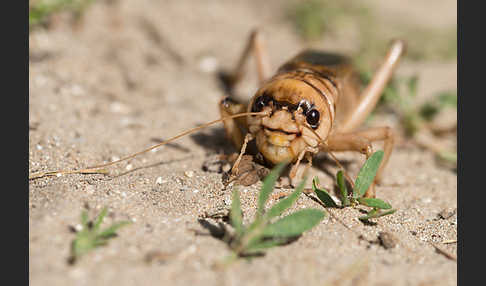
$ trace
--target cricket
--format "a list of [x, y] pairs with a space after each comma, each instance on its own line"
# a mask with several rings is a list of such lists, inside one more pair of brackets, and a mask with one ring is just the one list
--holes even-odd
[[[227, 136], [238, 150], [239, 154], [230, 171], [233, 176], [239, 173], [240, 162], [250, 143], [254, 142], [260, 156], [266, 164], [270, 166], [283, 162], [292, 163], [288, 176], [294, 186], [311, 166], [313, 156], [321, 152], [327, 153], [341, 167], [333, 152], [350, 151], [359, 152], [368, 158], [373, 152], [372, 142], [383, 141], [384, 156], [374, 182], [366, 192], [365, 197], [375, 197], [374, 185], [380, 181], [393, 149], [394, 139], [393, 132], [388, 126], [359, 130], [362, 124], [375, 107], [406, 49], [406, 43], [400, 39], [392, 41], [384, 58], [367, 86], [361, 91], [358, 75], [349, 58], [339, 54], [310, 50], [304, 50], [278, 68], [277, 72], [273, 77], [263, 35], [257, 28], [251, 32], [246, 45], [234, 69], [224, 74], [221, 78], [227, 93], [219, 103], [220, 118], [188, 130], [146, 149], [111, 162], [74, 170], [60, 170], [30, 174], [29, 179], [70, 174], [110, 173], [104, 168], [137, 156], [207, 127], [222, 122]], [[256, 61], [257, 75], [260, 87], [248, 102], [242, 102], [231, 95], [245, 73], [245, 66], [252, 53]], [[353, 182], [345, 172], [348, 182]]]

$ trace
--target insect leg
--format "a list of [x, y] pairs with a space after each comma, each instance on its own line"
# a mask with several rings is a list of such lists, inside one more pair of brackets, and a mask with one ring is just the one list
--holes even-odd
[[[246, 117], [240, 117], [242, 118], [229, 119], [222, 121], [225, 129], [226, 135], [232, 142], [237, 149], [241, 149], [244, 141], [244, 137], [243, 136], [247, 131], [245, 127], [246, 125]], [[235, 101], [228, 97], [224, 97], [220, 102], [219, 107], [221, 117], [225, 117], [236, 114], [240, 113], [245, 112], [247, 108], [245, 104], [239, 103]]]
[[224, 85], [228, 92], [231, 94], [233, 89], [236, 84], [240, 81], [244, 74], [244, 68], [250, 54], [253, 51], [256, 60], [258, 77], [260, 84], [262, 83], [271, 76], [271, 68], [263, 36], [256, 28], [251, 33], [249, 39], [245, 48], [236, 66], [232, 72], [228, 73], [224, 73], [220, 75]]
[[372, 142], [377, 141], [384, 141], [384, 156], [375, 178], [375, 181], [379, 183], [381, 180], [384, 168], [388, 162], [393, 149], [394, 141], [394, 135], [390, 127], [379, 127], [375, 128], [372, 128], [354, 133], [365, 138], [366, 138]]
[[241, 148], [240, 153], [231, 170], [231, 174], [236, 175], [238, 174], [238, 168], [241, 160], [246, 150], [246, 149], [248, 142], [252, 140], [253, 139], [253, 135], [251, 133], [247, 133], [245, 137]]
[[405, 43], [399, 39], [392, 42], [392, 43], [387, 55], [378, 70], [374, 75], [371, 81], [362, 93], [356, 106], [353, 112], [350, 112], [339, 128], [339, 132], [349, 132], [354, 130], [362, 124], [376, 105], [385, 87], [397, 66], [400, 58], [404, 52], [405, 48]]
[[[308, 147], [300, 153], [298, 157], [296, 162], [293, 165], [289, 173], [289, 178], [292, 185], [295, 186], [299, 183], [302, 178], [302, 174], [305, 174], [309, 169], [312, 165], [312, 154], [316, 154], [319, 150], [315, 148], [309, 147]], [[300, 163], [304, 156], [305, 156], [308, 162], [305, 167], [304, 171], [300, 174], [298, 174]]]
[[[339, 133], [333, 134], [328, 137], [327, 146], [327, 151], [356, 151], [364, 154], [368, 159], [373, 153], [371, 142], [382, 140], [384, 141], [384, 157], [377, 172], [375, 179], [375, 182], [379, 182], [384, 169], [392, 152], [394, 141], [393, 133], [389, 127], [379, 127], [377, 128], [371, 128], [363, 131], [347, 133]], [[375, 197], [373, 184], [368, 190], [365, 195], [367, 197]]]
[[[373, 150], [370, 140], [358, 134], [354, 133], [335, 133], [328, 137], [326, 149], [323, 151], [356, 151], [366, 155], [367, 160], [372, 154]], [[365, 193], [365, 197], [375, 197], [374, 182]]]

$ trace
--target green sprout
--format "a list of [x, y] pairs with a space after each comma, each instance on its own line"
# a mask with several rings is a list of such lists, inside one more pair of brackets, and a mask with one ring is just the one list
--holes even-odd
[[[441, 113], [448, 109], [457, 109], [457, 92], [454, 90], [445, 90], [433, 95], [429, 100], [419, 105], [414, 104], [414, 101], [417, 97], [418, 77], [415, 75], [408, 77], [393, 77], [385, 88], [381, 97], [378, 103], [378, 107], [389, 109], [396, 114], [400, 121], [404, 131], [405, 136], [416, 139], [418, 133], [434, 133], [433, 120]], [[453, 150], [440, 150], [436, 148], [426, 147], [434, 152], [436, 156], [440, 161], [445, 162], [449, 165], [457, 165], [457, 152]], [[362, 81], [365, 85], [371, 81], [372, 73], [363, 70], [359, 73]], [[367, 120], [371, 120], [377, 111], [371, 113]]]
[[34, 27], [46, 23], [48, 19], [52, 14], [57, 13], [63, 11], [68, 11], [72, 12], [77, 19], [81, 17], [82, 14], [90, 4], [94, 2], [94, 0], [38, 0], [29, 5], [29, 26]]
[[287, 17], [291, 22], [301, 38], [306, 41], [312, 41], [320, 39], [326, 33], [334, 30], [338, 30], [343, 24], [347, 25], [350, 23], [358, 25], [363, 21], [369, 23], [370, 20], [369, 9], [359, 1], [343, 1], [321, 0], [299, 0], [297, 1], [290, 1], [287, 10]]
[[340, 197], [341, 205], [337, 204], [326, 189], [319, 188], [319, 181], [317, 177], [314, 178], [312, 187], [314, 192], [325, 207], [342, 208], [350, 206], [362, 205], [373, 208], [364, 216], [358, 218], [364, 222], [369, 222], [369, 219], [376, 218], [394, 213], [395, 211], [389, 203], [377, 198], [368, 198], [364, 197], [365, 193], [372, 184], [384, 155], [384, 152], [380, 150], [372, 154], [367, 160], [359, 172], [354, 184], [354, 187], [351, 193], [348, 192], [343, 175], [342, 170], [338, 171], [336, 178], [338, 187], [340, 191]]
[[105, 207], [94, 221], [94, 223], [88, 220], [88, 215], [86, 210], [82, 211], [81, 217], [82, 229], [76, 233], [76, 237], [73, 241], [71, 245], [71, 256], [70, 261], [74, 263], [78, 259], [83, 255], [92, 250], [100, 246], [103, 246], [107, 244], [109, 239], [117, 236], [116, 231], [123, 226], [132, 223], [129, 221], [123, 221], [112, 224], [111, 226], [101, 231], [100, 230], [100, 226], [103, 220], [107, 213], [107, 208]]
[[276, 166], [263, 181], [263, 185], [259, 194], [257, 212], [254, 221], [248, 225], [243, 225], [243, 214], [241, 208], [239, 190], [234, 190], [232, 196], [232, 202], [230, 214], [230, 223], [236, 232], [229, 240], [229, 245], [233, 252], [232, 259], [240, 257], [256, 255], [268, 248], [285, 244], [300, 236], [304, 232], [314, 227], [325, 217], [325, 213], [316, 209], [306, 209], [300, 210], [286, 216], [279, 218], [282, 213], [293, 205], [304, 189], [305, 179], [300, 184], [290, 195], [277, 203], [267, 210], [265, 210], [265, 206], [279, 176], [285, 165], [283, 163]]

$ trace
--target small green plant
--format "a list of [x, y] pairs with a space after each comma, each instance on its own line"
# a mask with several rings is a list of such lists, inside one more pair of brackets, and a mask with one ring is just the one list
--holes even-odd
[[368, 8], [359, 1], [308, 0], [299, 0], [295, 1], [288, 1], [287, 16], [294, 26], [297, 32], [303, 40], [308, 41], [319, 40], [325, 33], [329, 33], [333, 34], [333, 31], [341, 30], [343, 25], [349, 26], [349, 24], [358, 25], [362, 21], [370, 22]]
[[364, 216], [359, 217], [360, 220], [364, 222], [369, 222], [369, 219], [376, 218], [394, 213], [395, 211], [391, 205], [380, 199], [376, 198], [367, 198], [363, 197], [375, 178], [378, 169], [383, 158], [384, 152], [382, 151], [377, 151], [370, 156], [361, 169], [356, 179], [351, 193], [348, 192], [343, 175], [342, 171], [338, 172], [336, 178], [338, 187], [340, 191], [340, 197], [341, 203], [339, 206], [330, 195], [328, 191], [322, 188], [319, 188], [319, 181], [317, 177], [314, 178], [312, 187], [314, 192], [321, 202], [327, 207], [342, 208], [350, 206], [362, 205], [373, 208]]
[[256, 216], [253, 222], [247, 226], [243, 224], [243, 216], [240, 203], [240, 196], [238, 190], [234, 190], [232, 196], [232, 202], [230, 214], [230, 223], [235, 230], [235, 234], [229, 241], [229, 245], [233, 252], [232, 258], [255, 255], [260, 253], [265, 249], [287, 243], [299, 236], [304, 232], [314, 227], [325, 217], [325, 213], [316, 209], [305, 209], [297, 211], [281, 218], [278, 218], [283, 212], [293, 205], [303, 191], [305, 180], [287, 197], [283, 199], [265, 211], [265, 205], [269, 197], [273, 190], [275, 183], [285, 164], [280, 164], [275, 167], [263, 181], [263, 186], [259, 194], [257, 210]]
[[[415, 75], [408, 77], [393, 77], [385, 88], [378, 104], [379, 107], [386, 107], [390, 109], [399, 116], [407, 136], [412, 137], [421, 129], [425, 127], [427, 123], [431, 121], [442, 111], [446, 108], [457, 108], [457, 96], [456, 91], [443, 91], [431, 97], [431, 99], [418, 106], [413, 104], [413, 101], [417, 99], [418, 77]], [[370, 71], [362, 71], [359, 73], [362, 82], [366, 85], [371, 81], [372, 75]], [[401, 92], [402, 86], [408, 92]]]
[[76, 233], [76, 237], [73, 241], [71, 245], [71, 253], [70, 262], [73, 263], [83, 255], [97, 247], [106, 245], [108, 242], [108, 240], [116, 236], [116, 231], [120, 228], [132, 222], [129, 221], [123, 221], [112, 224], [111, 226], [101, 231], [100, 228], [102, 222], [107, 213], [107, 208], [105, 207], [94, 221], [94, 223], [88, 220], [88, 215], [86, 210], [82, 211], [81, 218], [82, 229]]
[[62, 11], [69, 11], [73, 13], [76, 18], [79, 18], [81, 15], [90, 4], [94, 2], [94, 0], [38, 0], [32, 2], [29, 6], [29, 26], [34, 27], [38, 25], [46, 23], [48, 18], [53, 14]]
[[[435, 132], [440, 133], [440, 129], [438, 130], [434, 127], [433, 120], [441, 113], [449, 109], [457, 109], [457, 92], [453, 90], [447, 91], [442, 91], [434, 95], [428, 100], [421, 105], [413, 104], [417, 97], [418, 76], [412, 76], [410, 77], [393, 77], [385, 89], [376, 109], [385, 108], [391, 111], [398, 116], [404, 131], [406, 137], [416, 139], [418, 133], [430, 133], [432, 136]], [[449, 150], [435, 147], [441, 144], [422, 144], [420, 144], [434, 152], [438, 159], [452, 165], [457, 164], [457, 152], [454, 150]], [[361, 71], [360, 76], [363, 83], [368, 84], [371, 79], [371, 72]], [[372, 119], [376, 111], [369, 116], [368, 120]], [[454, 126], [452, 124], [450, 130], [453, 130]]]
[[327, 27], [326, 26], [325, 6], [322, 1], [316, 0], [311, 0], [309, 1], [304, 1], [300, 2], [292, 7], [291, 11], [291, 15], [295, 26], [299, 34], [306, 40], [313, 40], [319, 38], [324, 32]]

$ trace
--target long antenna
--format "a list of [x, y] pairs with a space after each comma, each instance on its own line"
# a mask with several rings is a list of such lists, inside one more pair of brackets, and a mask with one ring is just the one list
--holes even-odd
[[267, 112], [245, 112], [223, 117], [219, 119], [212, 121], [191, 129], [185, 131], [169, 139], [138, 152], [108, 163], [101, 164], [82, 169], [74, 170], [62, 170], [43, 172], [39, 172], [29, 175], [29, 180], [33, 179], [40, 178], [47, 176], [60, 176], [64, 174], [93, 174], [91, 173], [109, 174], [108, 170], [102, 168], [113, 165], [126, 160], [130, 159], [154, 149], [169, 143], [182, 137], [195, 132], [199, 130], [207, 127], [219, 122], [229, 119], [252, 115], [258, 115], [262, 116], [267, 114]]

